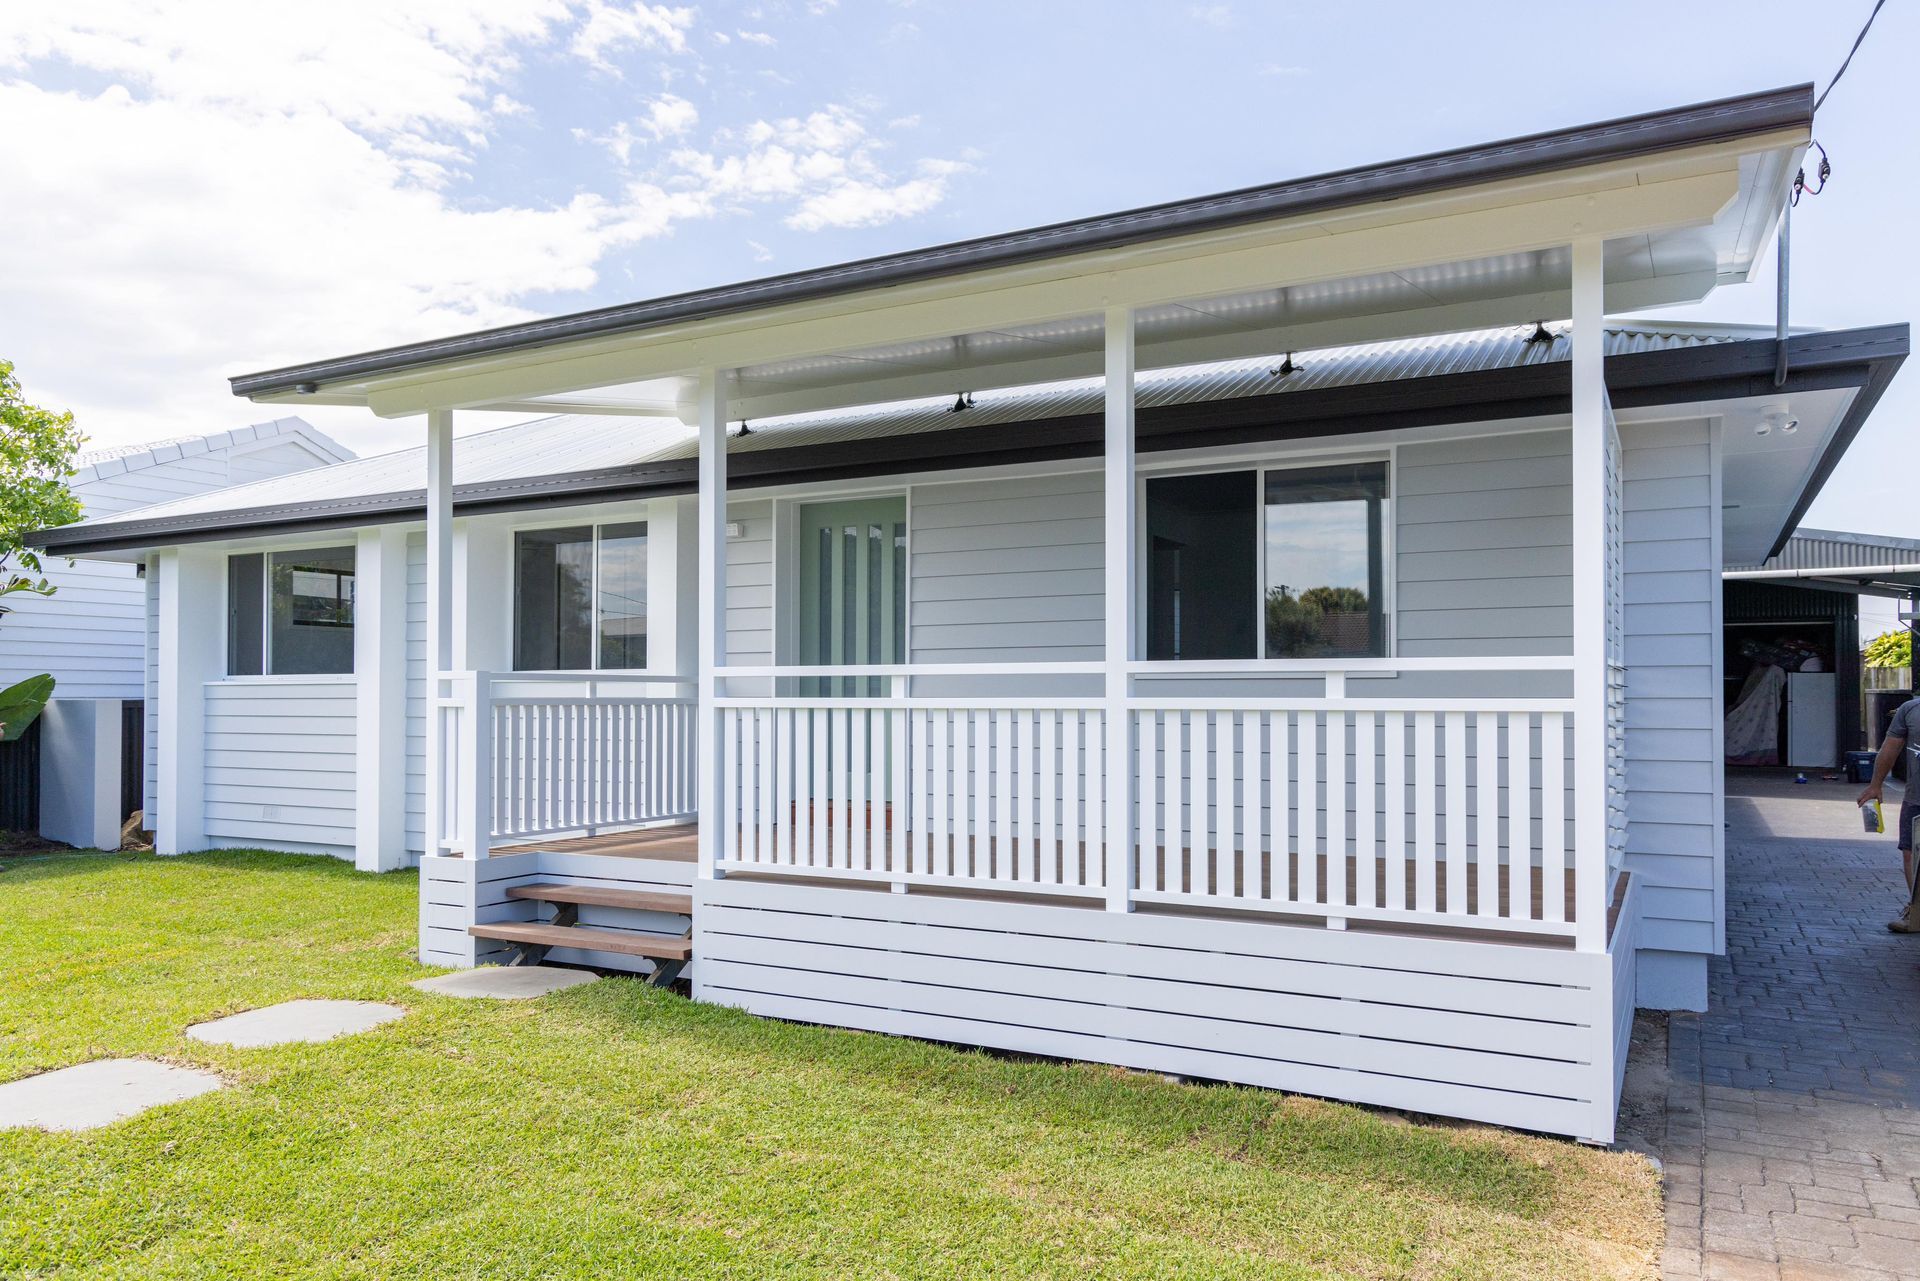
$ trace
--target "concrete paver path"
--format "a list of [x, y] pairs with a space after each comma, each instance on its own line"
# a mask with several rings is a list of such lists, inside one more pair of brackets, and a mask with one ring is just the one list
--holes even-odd
[[221, 1078], [210, 1072], [144, 1059], [98, 1060], [0, 1084], [0, 1128], [34, 1128], [63, 1131], [78, 1131], [100, 1127], [163, 1104], [189, 1099], [222, 1087]]
[[369, 1029], [405, 1015], [404, 1007], [368, 1001], [301, 999], [248, 1011], [188, 1027], [186, 1035], [195, 1040], [243, 1048], [254, 1048], [293, 1043], [318, 1043]]
[[[1727, 956], [1712, 959], [1708, 1013], [1640, 1020], [1625, 1125], [1640, 1128], [1664, 1159], [1669, 1239], [1663, 1275], [1673, 1278], [1765, 1278], [1771, 1281], [1920, 1277], [1920, 937], [1891, 935], [1884, 927], [1899, 907], [1899, 867], [1892, 836], [1863, 838], [1847, 785], [1736, 775], [1728, 799]], [[1663, 1093], [1664, 1105], [1635, 1118], [1635, 1103]]]
[[414, 982], [412, 986], [419, 990], [460, 998], [528, 999], [576, 985], [595, 981], [598, 976], [589, 972], [558, 967], [535, 966], [483, 966]]

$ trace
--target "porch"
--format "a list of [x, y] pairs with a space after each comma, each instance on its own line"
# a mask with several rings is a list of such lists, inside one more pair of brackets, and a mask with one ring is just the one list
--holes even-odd
[[[571, 901], [578, 928], [688, 937], [694, 997], [784, 1017], [1109, 1062], [1609, 1139], [1633, 1000], [1638, 878], [1626, 877], [1626, 446], [1608, 386], [1606, 312], [1692, 301], [1751, 270], [1771, 234], [1809, 131], [1806, 94], [1786, 91], [886, 258], [237, 381], [261, 398], [319, 395], [426, 420], [426, 769], [422, 954], [452, 964], [491, 959], [502, 928]], [[587, 606], [576, 657], [663, 640], [634, 671], [494, 671], [472, 639], [489, 516], [534, 491], [586, 549], [671, 529], [671, 575], [607, 634]], [[459, 494], [452, 471], [453, 417], [468, 408], [679, 421], [688, 436], [636, 463]], [[1675, 614], [1712, 612], [1692, 581], [1719, 562], [1718, 426], [1657, 376], [1632, 394], [1670, 505]], [[1460, 337], [1459, 364], [1397, 340]], [[689, 913], [648, 918], [637, 904], [672, 893]], [[587, 946], [565, 959], [650, 968]]]

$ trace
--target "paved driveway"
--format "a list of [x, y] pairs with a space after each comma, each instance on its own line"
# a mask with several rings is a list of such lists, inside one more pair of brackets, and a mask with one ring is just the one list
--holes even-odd
[[1728, 955], [1712, 960], [1710, 1012], [1639, 1020], [1624, 1125], [1643, 1133], [1667, 1163], [1668, 1278], [1920, 1278], [1920, 937], [1894, 936], [1883, 927], [1898, 906], [1898, 863], [1891, 836], [1861, 839], [1850, 787], [1817, 781], [1800, 787], [1782, 778], [1746, 776], [1729, 781]]

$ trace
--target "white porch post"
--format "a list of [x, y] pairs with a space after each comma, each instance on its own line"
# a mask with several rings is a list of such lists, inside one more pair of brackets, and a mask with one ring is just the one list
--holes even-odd
[[1571, 477], [1572, 481], [1574, 720], [1573, 796], [1576, 947], [1584, 952], [1606, 950], [1607, 775], [1606, 526], [1607, 417], [1604, 378], [1603, 242], [1592, 238], [1572, 244]]
[[429, 856], [445, 852], [447, 808], [446, 782], [450, 774], [452, 745], [444, 741], [443, 717], [438, 701], [449, 693], [444, 676], [452, 668], [453, 646], [452, 410], [438, 409], [428, 412], [426, 518], [427, 667], [427, 825], [425, 851]]
[[204, 714], [206, 682], [219, 678], [226, 671], [225, 606], [225, 556], [195, 545], [161, 552], [157, 560], [159, 649], [157, 671], [156, 801], [159, 811], [155, 829], [155, 846], [159, 854], [177, 854], [207, 848], [209, 840], [206, 828]]
[[383, 525], [360, 531], [355, 548], [354, 661], [356, 700], [355, 770], [356, 794], [355, 865], [362, 871], [387, 871], [406, 863], [406, 615], [407, 567], [405, 527]]
[[1133, 658], [1135, 601], [1135, 378], [1134, 315], [1129, 307], [1108, 306], [1105, 316], [1105, 426], [1104, 459], [1105, 501], [1104, 594], [1105, 614], [1104, 659], [1106, 885], [1109, 911], [1131, 911], [1135, 864], [1134, 801], [1131, 715], [1127, 705], [1129, 686], [1127, 664]]
[[705, 369], [699, 375], [696, 392], [696, 412], [699, 434], [698, 475], [698, 693], [700, 714], [695, 765], [698, 792], [698, 877], [708, 880], [716, 876], [727, 824], [722, 813], [722, 765], [719, 709], [714, 705], [719, 691], [716, 670], [726, 663], [726, 479], [725, 396], [719, 369]]

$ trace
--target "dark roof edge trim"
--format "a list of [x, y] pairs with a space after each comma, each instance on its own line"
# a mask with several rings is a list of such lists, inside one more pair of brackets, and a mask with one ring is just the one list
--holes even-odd
[[1281, 182], [888, 255], [751, 281], [232, 377], [233, 394], [246, 397], [292, 391], [296, 385], [399, 372], [455, 360], [613, 335], [1029, 262], [1514, 178], [1812, 125], [1813, 85], [1803, 84]]
[[[1870, 363], [1868, 377], [1832, 436], [1762, 562], [1780, 554], [1870, 415], [1909, 353], [1905, 326], [1897, 326], [1901, 337], [1900, 349]], [[1789, 340], [1789, 368], [1795, 356]]]
[[[1139, 412], [1140, 450], [1148, 452], [1565, 413], [1571, 367], [1557, 362], [1264, 396], [1143, 408]], [[729, 462], [729, 487], [748, 489], [788, 483], [1098, 456], [1102, 432], [1099, 414], [1085, 414], [734, 455]], [[213, 540], [303, 533], [422, 519], [425, 491], [412, 490], [311, 504], [291, 504], [90, 527], [83, 524], [40, 531], [29, 540], [56, 554], [133, 550]], [[1606, 363], [1613, 404], [1622, 408], [1771, 394], [1775, 340], [1751, 339], [1614, 357]], [[471, 515], [695, 493], [693, 460], [456, 485], [455, 514]], [[1789, 340], [1791, 389], [1870, 385], [1881, 370], [1881, 388], [1910, 349], [1907, 325], [1797, 335]], [[1861, 396], [1849, 416], [1854, 434], [1872, 406]]]

